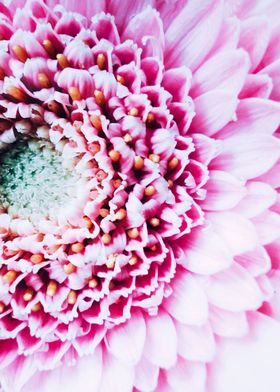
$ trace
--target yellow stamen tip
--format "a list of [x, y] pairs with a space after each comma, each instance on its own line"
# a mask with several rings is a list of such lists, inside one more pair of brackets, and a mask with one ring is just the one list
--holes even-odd
[[80, 90], [76, 87], [73, 86], [68, 89], [68, 93], [72, 99], [73, 100], [79, 100], [81, 99], [81, 95]]
[[168, 162], [168, 168], [169, 170], [173, 170], [178, 166], [179, 162], [178, 158], [174, 157]]
[[44, 256], [41, 254], [33, 254], [32, 256], [31, 254], [30, 260], [32, 263], [37, 264], [41, 263], [44, 259]]
[[97, 105], [102, 106], [104, 106], [106, 101], [105, 98], [105, 97], [102, 91], [100, 90], [95, 90], [94, 93], [94, 95]]
[[49, 55], [50, 57], [54, 57], [56, 53], [55, 48], [51, 41], [47, 39], [45, 39], [42, 44], [44, 48]]
[[43, 73], [39, 73], [38, 76], [38, 82], [41, 88], [49, 88], [51, 84], [50, 85], [50, 80], [47, 75]]
[[71, 274], [75, 272], [77, 268], [76, 266], [71, 263], [67, 263], [69, 264], [65, 264], [63, 267], [64, 270], [66, 274], [70, 275]]
[[137, 155], [134, 159], [134, 169], [137, 170], [141, 170], [144, 166], [144, 159], [142, 157], [138, 156]]
[[108, 245], [111, 241], [111, 239], [112, 239], [110, 234], [106, 233], [104, 234], [103, 234], [101, 238], [104, 245]]
[[102, 129], [102, 124], [100, 116], [95, 115], [91, 115], [90, 117], [90, 121], [94, 128], [95, 128], [99, 131], [103, 130]]
[[132, 228], [128, 230], [127, 233], [128, 237], [132, 239], [136, 239], [139, 235], [140, 234], [138, 229], [136, 228]]
[[56, 294], [58, 287], [58, 283], [56, 281], [52, 280], [50, 280], [48, 284], [46, 293], [47, 295], [52, 297], [53, 296]]
[[88, 283], [89, 287], [92, 288], [96, 288], [98, 286], [98, 282], [97, 278], [91, 278]]
[[69, 294], [68, 295], [68, 302], [70, 305], [74, 305], [76, 303], [77, 299], [77, 292], [73, 290], [70, 290]]
[[114, 162], [118, 162], [120, 158], [120, 153], [118, 151], [112, 150], [109, 153], [109, 155], [112, 161]]
[[160, 161], [160, 156], [156, 154], [150, 154], [149, 157], [149, 159], [155, 163], [159, 163]]
[[149, 197], [154, 195], [156, 192], [156, 190], [154, 186], [152, 185], [150, 185], [146, 187], [144, 191], [145, 196]]
[[160, 219], [156, 217], [154, 217], [150, 219], [149, 222], [152, 227], [158, 227], [160, 224]]
[[3, 281], [8, 284], [12, 284], [15, 280], [17, 276], [17, 272], [13, 270], [9, 270], [3, 277]]
[[12, 48], [13, 51], [18, 60], [24, 63], [27, 60], [28, 56], [26, 50], [22, 47], [18, 45], [13, 45]]
[[135, 117], [138, 116], [139, 112], [139, 110], [138, 109], [134, 107], [135, 108], [133, 108], [128, 111], [128, 114]]
[[107, 62], [106, 57], [103, 53], [99, 53], [96, 60], [96, 64], [98, 65], [99, 69], [103, 70], [106, 69], [106, 64]]
[[123, 220], [127, 215], [127, 213], [125, 209], [123, 208], [122, 208], [118, 210], [115, 215], [115, 219], [118, 220]]
[[133, 140], [131, 135], [127, 133], [128, 134], [125, 134], [123, 138], [125, 142], [125, 143], [129, 143], [133, 141], [131, 140]]
[[119, 83], [123, 85], [125, 85], [125, 78], [123, 76], [119, 75], [117, 75], [116, 78]]
[[133, 265], [137, 264], [138, 260], [138, 257], [135, 255], [133, 255], [129, 260], [129, 262], [128, 260], [129, 265], [133, 266]]
[[63, 69], [69, 67], [69, 63], [65, 55], [63, 54], [57, 54], [57, 56], [56, 56], [59, 66]]
[[77, 242], [77, 243], [72, 244], [71, 247], [71, 251], [74, 253], [81, 253], [85, 248], [84, 244], [82, 243]]
[[27, 302], [28, 302], [32, 300], [34, 295], [34, 291], [33, 289], [29, 287], [29, 288], [26, 289], [23, 295], [23, 300]]

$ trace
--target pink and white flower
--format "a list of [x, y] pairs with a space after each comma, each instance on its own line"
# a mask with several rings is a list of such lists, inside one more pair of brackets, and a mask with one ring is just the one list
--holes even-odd
[[[236, 356], [240, 347], [248, 347], [248, 356], [256, 350], [251, 337], [259, 334], [266, 321], [273, 339], [279, 318], [279, 261], [280, 218], [278, 201], [280, 149], [279, 139], [280, 105], [279, 5], [277, 1], [224, 1], [218, 0], [162, 1], [158, 0], [81, 2], [69, 1], [12, 0], [7, 7], [0, 3], [0, 205], [0, 254], [0, 381], [5, 392], [22, 392], [67, 390], [100, 391], [220, 392], [224, 386], [223, 377], [217, 377], [220, 368], [225, 377], [235, 366], [219, 367], [232, 350]], [[249, 383], [245, 390], [263, 391], [261, 384]], [[233, 380], [227, 391], [240, 390], [240, 385]], [[270, 390], [280, 388], [274, 378]]]

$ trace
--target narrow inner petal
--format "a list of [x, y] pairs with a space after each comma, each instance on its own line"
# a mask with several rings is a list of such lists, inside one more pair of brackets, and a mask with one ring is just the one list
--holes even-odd
[[12, 144], [11, 148], [1, 154], [0, 159], [0, 205], [5, 208], [12, 217], [28, 218], [33, 221], [42, 217], [52, 217], [56, 210], [69, 200], [75, 191], [75, 184], [77, 181], [77, 177], [74, 173], [63, 167], [63, 160], [61, 155], [53, 148], [52, 144], [46, 141], [31, 139], [26, 140], [20, 140]]

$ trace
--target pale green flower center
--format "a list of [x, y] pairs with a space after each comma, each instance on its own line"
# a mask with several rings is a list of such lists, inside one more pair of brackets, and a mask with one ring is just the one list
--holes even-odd
[[0, 158], [0, 205], [6, 209], [13, 217], [29, 218], [32, 220], [42, 217], [51, 218], [55, 211], [69, 200], [75, 189], [75, 185], [77, 181], [77, 175], [63, 167], [63, 161], [62, 157], [53, 147], [50, 142], [41, 141], [33, 139], [21, 140], [13, 144], [9, 150], [1, 153]]

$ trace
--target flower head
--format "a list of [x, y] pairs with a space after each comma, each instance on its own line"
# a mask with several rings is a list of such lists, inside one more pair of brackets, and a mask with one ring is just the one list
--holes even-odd
[[[0, 206], [1, 264], [0, 307], [1, 355], [4, 359], [2, 383], [6, 390], [35, 390], [41, 371], [49, 373], [50, 379], [74, 364], [80, 368], [89, 361], [94, 369], [94, 378], [88, 387], [93, 391], [133, 390], [205, 390], [206, 364], [214, 359], [216, 336], [242, 336], [249, 331], [247, 312], [258, 309], [271, 298], [269, 245], [278, 238], [280, 222], [277, 209], [274, 176], [280, 155], [279, 142], [276, 133], [280, 119], [279, 95], [275, 82], [278, 59], [273, 52], [274, 26], [270, 29], [259, 14], [258, 3], [248, 9], [219, 1], [182, 2], [148, 1], [126, 2], [124, 11], [118, 1], [81, 4], [83, 15], [47, 1], [28, 0], [20, 10], [18, 1], [11, 2], [11, 10], [1, 4], [0, 35], [1, 39], [0, 76]], [[259, 43], [253, 33], [260, 29], [266, 38]], [[12, 375], [25, 368], [23, 379], [12, 379]], [[275, 225], [274, 233], [267, 227]]]

